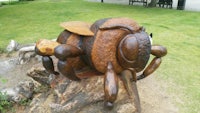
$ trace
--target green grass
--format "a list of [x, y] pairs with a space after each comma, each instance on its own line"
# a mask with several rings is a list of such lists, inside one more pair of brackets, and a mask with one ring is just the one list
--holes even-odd
[[0, 83], [1, 83], [5, 84], [8, 80], [2, 77], [1, 76], [0, 74]]
[[155, 34], [153, 38], [155, 44], [159, 44], [167, 47], [168, 51], [167, 56], [163, 58], [163, 62], [160, 67], [155, 73], [161, 79], [165, 81], [169, 84], [169, 91], [173, 94], [177, 94], [180, 99], [177, 103], [179, 107], [180, 113], [199, 113], [200, 109], [199, 105], [200, 105], [200, 49], [200, 16], [199, 12], [194, 12], [175, 10], [155, 8], [146, 8], [138, 6], [119, 5], [113, 4], [107, 4], [87, 2], [80, 0], [60, 0], [58, 1], [54, 0], [46, 1], [38, 1], [21, 3], [16, 5], [7, 5], [0, 8], [0, 48], [4, 49], [10, 40], [13, 39], [21, 43], [31, 43], [37, 41], [38, 39], [45, 38], [51, 39], [57, 37], [63, 28], [59, 27], [59, 23], [72, 20], [77, 20], [89, 22], [93, 22], [98, 19], [110, 17], [129, 17], [134, 19], [138, 21], [140, 25], [142, 25], [146, 27], [147, 32], [151, 32]]

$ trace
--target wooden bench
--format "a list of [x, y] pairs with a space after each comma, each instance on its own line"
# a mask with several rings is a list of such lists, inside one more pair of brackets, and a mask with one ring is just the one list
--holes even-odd
[[129, 5], [133, 4], [131, 5], [133, 5], [134, 2], [143, 3], [143, 6], [147, 6], [147, 0], [129, 0]]
[[172, 8], [173, 0], [159, 0], [157, 4], [160, 5], [158, 6], [164, 8], [165, 5], [167, 9], [168, 7], [171, 8]]

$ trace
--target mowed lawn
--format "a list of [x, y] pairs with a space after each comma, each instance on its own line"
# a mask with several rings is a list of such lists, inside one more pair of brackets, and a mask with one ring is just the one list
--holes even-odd
[[200, 12], [192, 12], [176, 10], [156, 8], [145, 8], [141, 6], [134, 6], [99, 3], [89, 2], [81, 0], [49, 0], [41, 1], [26, 2], [18, 4], [12, 5], [7, 5], [0, 8], [0, 46], [1, 50], [4, 50], [11, 39], [13, 39], [20, 43], [30, 43], [35, 42], [39, 39], [43, 38], [52, 39], [57, 37], [59, 33], [63, 30], [59, 25], [61, 22], [75, 20], [84, 21], [92, 23], [96, 20], [103, 18], [114, 17], [128, 17], [134, 19], [142, 26], [144, 26], [149, 33], [153, 33], [153, 38], [154, 44], [159, 44], [165, 46], [168, 50], [168, 54], [163, 59], [163, 61], [159, 69], [153, 74], [159, 79], [165, 81], [168, 86], [169, 84], [168, 90], [170, 94], [175, 95], [174, 100], [179, 108], [179, 113], [200, 113], [200, 51]]

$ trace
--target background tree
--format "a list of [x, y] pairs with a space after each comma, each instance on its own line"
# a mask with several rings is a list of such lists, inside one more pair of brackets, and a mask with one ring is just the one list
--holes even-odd
[[151, 0], [151, 1], [148, 5], [148, 7], [156, 7], [157, 0]]

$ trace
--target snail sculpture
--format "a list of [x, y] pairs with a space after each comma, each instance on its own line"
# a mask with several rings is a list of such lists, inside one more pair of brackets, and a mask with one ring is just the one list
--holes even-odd
[[[138, 112], [142, 111], [141, 110], [140, 105], [139, 98], [136, 85], [136, 81], [142, 79], [146, 77], [152, 73], [158, 68], [161, 63], [161, 58], [167, 54], [167, 51], [165, 47], [158, 45], [152, 45], [151, 41], [152, 39], [152, 34], [148, 35], [143, 27], [139, 26], [137, 22], [131, 19], [127, 18], [108, 18], [97, 20], [93, 25], [83, 22], [75, 21], [62, 23], [61, 25], [65, 30], [58, 35], [57, 42], [43, 39], [37, 42], [35, 50], [37, 54], [43, 56], [42, 61], [43, 65], [48, 72], [56, 75], [61, 74], [72, 80], [78, 81], [83, 78], [87, 78], [91, 76], [104, 75], [105, 106], [108, 108], [112, 108], [115, 100], [116, 100], [118, 92], [118, 85], [119, 77], [121, 81], [122, 80], [129, 96], [134, 100], [134, 103]], [[50, 56], [54, 56], [59, 59], [57, 66], [59, 72], [55, 72], [53, 62]], [[155, 57], [150, 63], [146, 68], [146, 66], [151, 54], [155, 56]], [[142, 72], [143, 71], [141, 75], [137, 76], [136, 77], [136, 73]]]

